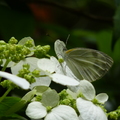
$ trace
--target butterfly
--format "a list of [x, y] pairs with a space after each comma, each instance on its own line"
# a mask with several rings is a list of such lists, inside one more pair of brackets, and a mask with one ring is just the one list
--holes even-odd
[[64, 42], [59, 40], [56, 40], [55, 43], [55, 51], [58, 57], [58, 58], [62, 58], [66, 63], [66, 64], [72, 72], [79, 80], [83, 80], [83, 79], [87, 80], [91, 82], [101, 78], [102, 77], [106, 74], [112, 65], [113, 63], [113, 59], [111, 57], [104, 53], [97, 50], [86, 48], [75, 48], [67, 50]]

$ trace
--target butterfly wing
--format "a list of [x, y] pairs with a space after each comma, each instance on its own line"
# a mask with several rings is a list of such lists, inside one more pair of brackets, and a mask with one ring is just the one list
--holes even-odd
[[66, 62], [68, 66], [77, 78], [81, 80], [84, 79], [89, 80], [91, 82], [101, 78], [101, 77], [105, 75], [110, 68], [112, 66], [113, 62], [112, 58], [110, 57], [106, 54], [96, 50], [83, 48], [74, 48], [76, 49], [71, 49], [67, 51], [65, 51], [64, 59]]

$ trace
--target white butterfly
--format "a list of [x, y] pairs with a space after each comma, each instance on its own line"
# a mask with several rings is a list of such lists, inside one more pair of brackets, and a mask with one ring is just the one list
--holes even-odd
[[96, 50], [85, 48], [75, 48], [67, 50], [66, 47], [66, 46], [63, 41], [57, 40], [55, 42], [55, 51], [59, 59], [60, 58], [64, 59], [64, 61], [65, 61], [67, 65], [76, 77], [81, 80], [85, 79], [91, 82], [96, 80], [99, 79], [105, 75], [112, 65], [113, 63], [113, 61], [111, 57], [104, 53]]

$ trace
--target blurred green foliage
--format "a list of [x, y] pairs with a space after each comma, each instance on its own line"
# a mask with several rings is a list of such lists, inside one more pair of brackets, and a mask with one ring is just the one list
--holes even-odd
[[47, 44], [51, 45], [51, 55], [55, 55], [53, 48], [54, 41], [57, 39], [62, 39], [60, 40], [66, 41], [68, 35], [70, 34], [70, 37], [67, 43], [67, 48], [80, 47], [84, 47], [96, 49], [106, 53], [112, 57], [114, 61], [114, 65], [113, 66], [106, 76], [105, 76], [100, 80], [94, 82], [95, 87], [98, 92], [107, 92], [110, 97], [109, 99], [110, 103], [108, 106], [108, 110], [112, 110], [116, 109], [119, 104], [120, 106], [120, 0], [61, 0], [59, 1], [53, 0], [3, 0], [0, 3], [0, 39], [7, 41], [13, 36], [19, 40], [24, 37], [30, 36], [34, 39], [36, 44], [46, 45]]

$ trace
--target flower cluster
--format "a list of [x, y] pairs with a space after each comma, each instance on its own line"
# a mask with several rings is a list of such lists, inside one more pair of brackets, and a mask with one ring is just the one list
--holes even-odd
[[[101, 93], [97, 95], [96, 94], [94, 87], [88, 80], [81, 80], [77, 78], [67, 65], [65, 61], [61, 59], [62, 58], [60, 54], [59, 48], [56, 48], [55, 51], [59, 58], [59, 60], [53, 56], [48, 55], [48, 50], [49, 52], [50, 47], [49, 45], [43, 46], [39, 45], [35, 46], [33, 38], [28, 37], [24, 38], [18, 42], [13, 36], [8, 43], [4, 42], [5, 41], [0, 41], [0, 65], [2, 66], [2, 70], [0, 72], [0, 76], [8, 80], [1, 79], [0, 85], [5, 88], [8, 88], [4, 95], [0, 98], [0, 102], [3, 103], [0, 108], [5, 107], [2, 114], [0, 112], [0, 118], [10, 117], [19, 118], [24, 118], [19, 115], [15, 113], [20, 110], [24, 107], [26, 107], [25, 113], [30, 119], [51, 120], [108, 120], [108, 115], [113, 117], [113, 113], [107, 114], [104, 104], [108, 99], [108, 95], [105, 93]], [[30, 90], [23, 97], [18, 100], [16, 98], [7, 98], [7, 96], [10, 91], [20, 87], [25, 90]], [[68, 88], [63, 90], [59, 93], [55, 90], [50, 88], [51, 81], [65, 86]], [[3, 71], [8, 67], [10, 68], [12, 74]], [[11, 107], [6, 107], [4, 103], [9, 106]], [[11, 103], [15, 100], [15, 104]], [[6, 102], [7, 99], [11, 102]], [[62, 61], [61, 63], [60, 58]]]

